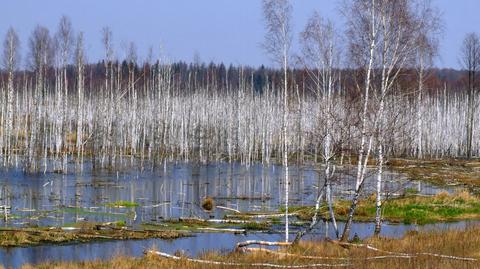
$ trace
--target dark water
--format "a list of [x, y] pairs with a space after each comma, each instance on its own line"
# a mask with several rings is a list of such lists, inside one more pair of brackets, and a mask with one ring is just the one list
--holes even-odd
[[[281, 166], [273, 165], [265, 166], [258, 164], [247, 166], [237, 163], [230, 164], [222, 162], [205, 165], [189, 163], [166, 163], [159, 168], [140, 171], [133, 166], [119, 171], [101, 170], [92, 170], [88, 162], [80, 169], [72, 164], [68, 174], [58, 174], [51, 172], [35, 174], [25, 173], [19, 169], [0, 170], [0, 205], [6, 205], [11, 207], [7, 221], [1, 220], [0, 225], [21, 227], [33, 225], [48, 226], [62, 226], [84, 221], [96, 221], [105, 222], [123, 220], [132, 226], [147, 222], [158, 223], [166, 219], [182, 217], [220, 218], [228, 212], [218, 209], [208, 214], [199, 206], [206, 196], [213, 197], [216, 204], [244, 211], [275, 211], [284, 203], [283, 170]], [[106, 259], [117, 255], [138, 256], [146, 249], [154, 247], [172, 253], [178, 250], [183, 250], [190, 255], [195, 255], [207, 250], [231, 250], [235, 243], [247, 239], [282, 240], [283, 234], [269, 234], [259, 233], [244, 235], [205, 233], [190, 237], [169, 241], [156, 239], [101, 242], [73, 245], [28, 247], [22, 248], [0, 249], [0, 262], [6, 267], [17, 267], [27, 263], [35, 264], [42, 262], [64, 260], [68, 261]], [[313, 205], [322, 181], [322, 168], [309, 166], [290, 167], [290, 205]], [[384, 189], [392, 195], [398, 195], [404, 192], [405, 188], [413, 188], [424, 194], [434, 194], [440, 191], [453, 191], [453, 189], [443, 189], [425, 183], [409, 181], [401, 175], [386, 171]], [[334, 189], [334, 197], [350, 197], [354, 184], [354, 173], [348, 169], [337, 168]], [[385, 236], [397, 237], [412, 229], [420, 228], [412, 225], [390, 225], [386, 224], [382, 231]], [[373, 234], [373, 224], [356, 223], [352, 230], [352, 235], [356, 233], [361, 237], [367, 237]], [[132, 208], [111, 208], [106, 203], [117, 201], [137, 202], [139, 206]], [[327, 230], [322, 223], [310, 238], [324, 238], [326, 231], [333, 237], [331, 229]], [[464, 227], [467, 223], [461, 222], [452, 224], [440, 224], [436, 226], [426, 226], [420, 229]], [[365, 189], [366, 195], [374, 191], [375, 182], [373, 178], [367, 178]]]

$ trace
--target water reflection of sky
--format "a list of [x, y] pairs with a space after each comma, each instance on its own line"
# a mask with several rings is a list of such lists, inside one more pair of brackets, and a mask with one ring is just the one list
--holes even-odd
[[[222, 217], [226, 212], [220, 209], [208, 214], [201, 209], [200, 204], [206, 196], [213, 197], [216, 204], [244, 211], [275, 211], [284, 203], [283, 170], [281, 166], [275, 165], [264, 166], [260, 164], [246, 166], [239, 163], [229, 163], [221, 162], [205, 165], [181, 162], [177, 163], [167, 163], [155, 169], [141, 170], [132, 168], [119, 171], [91, 170], [87, 161], [80, 173], [73, 164], [67, 175], [52, 173], [27, 174], [18, 169], [8, 169], [0, 172], [0, 203], [13, 207], [10, 213], [20, 218], [8, 220], [7, 225], [23, 226], [28, 225], [62, 225], [82, 221], [112, 221], [124, 219], [129, 223], [156, 222], [169, 218], [188, 217]], [[290, 166], [290, 205], [313, 205], [318, 192], [318, 186], [323, 186], [322, 167], [302, 166]], [[424, 194], [432, 194], [444, 190], [426, 183], [409, 181], [403, 176], [386, 170], [384, 177], [384, 193], [394, 196], [403, 193], [405, 188], [413, 188]], [[354, 183], [354, 169], [337, 168], [333, 186], [335, 198], [347, 198], [351, 196]], [[110, 208], [105, 203], [121, 200], [135, 202], [141, 206], [134, 208]], [[365, 196], [375, 190], [374, 171], [371, 171], [364, 188]]]
[[[264, 166], [260, 164], [246, 166], [239, 163], [229, 163], [221, 162], [204, 165], [180, 162], [176, 163], [167, 163], [155, 169], [140, 170], [133, 167], [126, 167], [120, 171], [92, 170], [88, 161], [80, 172], [72, 163], [69, 174], [48, 173], [28, 174], [18, 169], [5, 169], [0, 172], [0, 204], [11, 206], [11, 213], [18, 218], [10, 218], [6, 223], [1, 219], [1, 225], [12, 226], [45, 225], [56, 226], [85, 221], [100, 221], [104, 222], [124, 219], [130, 224], [137, 224], [145, 222], [160, 222], [165, 219], [183, 217], [220, 218], [227, 213], [219, 208], [208, 214], [199, 206], [206, 196], [213, 197], [216, 204], [244, 211], [276, 211], [284, 202], [284, 176], [282, 167], [277, 165]], [[156, 239], [101, 242], [74, 245], [46, 246], [22, 248], [0, 249], [0, 260], [3, 266], [16, 268], [27, 263], [34, 264], [49, 261], [60, 261], [106, 259], [119, 255], [140, 256], [145, 249], [155, 248], [172, 253], [178, 250], [184, 251], [189, 255], [197, 255], [206, 250], [230, 251], [235, 243], [249, 239], [273, 240], [283, 240], [283, 233], [258, 233], [243, 235], [207, 233], [171, 241]], [[313, 205], [323, 180], [321, 167], [305, 166], [290, 166], [290, 205]], [[403, 176], [387, 170], [384, 176], [384, 193], [394, 196], [403, 193], [406, 187], [416, 189], [419, 193], [429, 195], [442, 191], [453, 191], [453, 189], [442, 189], [426, 183], [410, 181]], [[347, 198], [351, 195], [354, 184], [354, 168], [337, 168], [334, 180], [333, 189], [335, 198]], [[464, 228], [468, 222], [428, 225], [424, 226], [384, 224], [382, 231], [384, 236], [399, 237], [411, 229]], [[355, 223], [352, 228], [351, 236], [356, 234], [362, 238], [372, 236], [374, 227], [372, 223]], [[320, 223], [317, 228], [304, 238], [313, 240], [334, 236], [332, 228], [328, 229], [325, 223]], [[104, 204], [120, 200], [139, 203], [137, 208], [111, 208]], [[376, 184], [373, 169], [366, 180], [364, 191], [367, 196], [374, 191]], [[339, 223], [340, 230], [344, 224]]]

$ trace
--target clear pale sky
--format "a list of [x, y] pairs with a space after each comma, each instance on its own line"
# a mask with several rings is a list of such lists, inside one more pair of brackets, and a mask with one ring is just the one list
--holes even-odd
[[[13, 26], [19, 34], [22, 47], [22, 60], [25, 56], [28, 38], [37, 23], [44, 26], [55, 32], [61, 15], [69, 16], [76, 32], [81, 31], [85, 32], [85, 41], [88, 58], [92, 61], [100, 59], [103, 54], [100, 30], [105, 26], [111, 27], [114, 35], [115, 49], [117, 56], [124, 57], [126, 45], [132, 40], [137, 44], [139, 59], [144, 59], [149, 47], [153, 46], [157, 55], [161, 45], [165, 56], [172, 60], [192, 61], [194, 53], [198, 52], [202, 61], [210, 61], [257, 66], [262, 64], [272, 65], [260, 47], [264, 34], [261, 5], [261, 0], [82, 0], [5, 0], [0, 5], [0, 38], [3, 39], [9, 26]], [[458, 53], [465, 33], [475, 31], [480, 33], [480, 0], [432, 0], [444, 15], [445, 32], [441, 40], [440, 57], [437, 61], [437, 67], [459, 68]], [[342, 19], [338, 11], [339, 5], [337, 0], [292, 0], [295, 36], [298, 40], [298, 35], [310, 15], [316, 10], [323, 16], [332, 19], [341, 30]]]

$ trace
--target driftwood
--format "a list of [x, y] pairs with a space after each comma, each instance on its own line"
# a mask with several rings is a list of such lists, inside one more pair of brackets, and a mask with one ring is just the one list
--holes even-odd
[[244, 233], [247, 231], [244, 229], [226, 228], [217, 228], [206, 227], [202, 228], [198, 228], [198, 230], [209, 231], [218, 232], [222, 232], [239, 233]]
[[237, 243], [235, 250], [238, 251], [242, 249], [244, 247], [251, 245], [255, 245], [274, 246], [289, 246], [293, 243], [289, 242], [274, 242], [266, 241], [252, 240], [248, 240], [246, 241]]
[[303, 255], [277, 251], [263, 248], [244, 248], [243, 250], [247, 252], [257, 252], [275, 255], [283, 257], [290, 257], [302, 259], [323, 260], [340, 260], [344, 261], [353, 260], [370, 260], [387, 259], [391, 258], [404, 259], [410, 259], [416, 256], [396, 255], [392, 255], [374, 256], [362, 258], [337, 257], [315, 256], [307, 255]]
[[225, 219], [210, 219], [206, 221], [212, 223], [219, 223], [236, 224], [254, 223], [256, 223], [255, 222], [243, 220]]
[[[283, 213], [276, 213], [274, 214], [253, 214], [235, 215], [226, 215], [226, 218], [266, 218], [284, 217], [286, 215]], [[295, 212], [293, 213], [289, 213], [288, 216], [297, 216], [300, 214]]]
[[433, 253], [423, 252], [413, 253], [409, 253], [397, 252], [382, 250], [367, 244], [357, 244], [345, 242], [340, 242], [331, 240], [333, 241], [330, 242], [336, 243], [342, 246], [349, 247], [361, 247], [370, 250], [383, 253], [395, 255], [400, 255], [405, 257], [409, 257], [413, 258], [419, 256], [429, 256], [441, 258], [446, 259], [458, 260], [467, 261], [480, 261], [480, 259], [469, 257], [462, 257], [458, 256], [448, 255]]
[[348, 263], [329, 264], [327, 263], [305, 264], [299, 265], [285, 265], [266, 263], [242, 263], [226, 262], [206, 260], [180, 257], [157, 251], [150, 250], [145, 253], [150, 254], [164, 258], [176, 260], [185, 260], [189, 262], [205, 264], [218, 265], [230, 266], [253, 267], [281, 268], [301, 268], [324, 267], [346, 267], [351, 265]]
[[386, 255], [374, 256], [361, 258], [341, 257], [331, 257], [313, 256], [303, 255], [277, 251], [263, 248], [242, 248], [242, 251], [247, 252], [259, 252], [264, 253], [271, 254], [283, 257], [290, 257], [303, 259], [322, 260], [340, 260], [344, 261], [351, 260], [369, 260], [392, 259], [411, 259], [416, 258], [419, 256], [430, 256], [445, 259], [457, 260], [466, 261], [480, 261], [480, 259], [469, 257], [462, 257], [450, 255], [446, 255], [434, 253], [421, 252], [417, 253], [409, 253], [395, 252], [383, 250], [377, 248], [367, 244], [357, 244], [335, 241], [331, 240], [331, 242], [335, 243], [341, 246], [348, 247], [361, 247], [377, 252], [385, 253]]

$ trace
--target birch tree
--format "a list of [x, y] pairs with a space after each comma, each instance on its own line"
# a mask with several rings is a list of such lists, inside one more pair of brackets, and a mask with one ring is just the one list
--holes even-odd
[[285, 241], [288, 242], [289, 238], [289, 219], [288, 221], [289, 188], [288, 153], [288, 145], [289, 145], [287, 133], [288, 97], [288, 72], [290, 51], [292, 39], [291, 19], [292, 7], [288, 0], [263, 0], [263, 10], [266, 26], [266, 32], [264, 46], [266, 51], [276, 63], [280, 65], [283, 73], [283, 119], [282, 123], [283, 141], [283, 163], [285, 171], [285, 218]]
[[376, 112], [375, 121], [377, 129], [377, 175], [376, 198], [376, 209], [375, 234], [379, 234], [381, 229], [382, 180], [385, 157], [384, 147], [386, 142], [385, 137], [388, 117], [385, 113], [385, 105], [387, 94], [390, 93], [396, 80], [405, 67], [410, 64], [413, 59], [416, 44], [415, 27], [417, 26], [414, 15], [411, 10], [410, 1], [406, 0], [401, 0], [397, 1], [378, 1], [378, 17], [380, 21], [379, 42], [378, 46], [379, 50], [378, 55], [380, 67], [380, 79], [379, 92], [376, 98], [379, 102]]
[[9, 28], [6, 35], [4, 42], [3, 59], [3, 65], [7, 72], [7, 87], [6, 114], [5, 135], [5, 145], [8, 158], [10, 158], [11, 154], [11, 148], [13, 127], [14, 111], [14, 78], [14, 74], [19, 62], [19, 56], [18, 52], [20, 44], [18, 36], [13, 28]]
[[111, 165], [113, 155], [111, 151], [112, 147], [113, 134], [114, 114], [116, 104], [113, 91], [114, 89], [114, 63], [113, 35], [111, 29], [108, 27], [104, 27], [102, 30], [102, 42], [104, 49], [104, 66], [105, 70], [104, 81], [104, 91], [108, 97], [109, 105], [103, 108], [107, 115], [104, 120], [106, 127], [105, 125], [104, 131], [105, 135], [103, 137], [104, 141], [102, 143], [102, 155], [101, 162], [102, 168], [107, 154], [108, 156], [109, 165]]
[[[333, 206], [332, 182], [335, 169], [333, 162], [336, 152], [334, 147], [335, 139], [333, 134], [337, 118], [334, 109], [335, 92], [338, 92], [340, 75], [340, 56], [338, 44], [339, 38], [336, 34], [334, 26], [332, 22], [323, 20], [316, 11], [313, 16], [309, 19], [305, 28], [301, 35], [302, 50], [303, 54], [301, 60], [308, 74], [308, 78], [312, 80], [315, 93], [319, 108], [318, 123], [319, 129], [315, 134], [317, 135], [323, 150], [321, 153], [324, 167], [324, 171], [323, 175], [325, 179], [322, 190], [325, 190], [325, 199], [327, 203], [329, 211], [330, 219], [333, 225], [336, 236], [339, 237]], [[322, 191], [317, 196], [316, 206], [317, 212], [321, 201]], [[317, 215], [316, 213], [311, 225], [313, 227], [317, 221]]]
[[[74, 35], [72, 25], [70, 19], [66, 16], [62, 16], [58, 25], [58, 29], [55, 35], [55, 40], [58, 51], [59, 49], [60, 64], [59, 89], [56, 91], [58, 107], [59, 105], [61, 110], [57, 112], [58, 121], [56, 130], [57, 134], [56, 144], [57, 148], [57, 155], [60, 154], [61, 150], [64, 145], [63, 141], [67, 134], [71, 132], [71, 124], [67, 123], [68, 106], [68, 94], [69, 84], [67, 72], [68, 64], [70, 63], [74, 41]], [[66, 163], [67, 154], [63, 154], [63, 163]], [[64, 171], [67, 167], [63, 167]]]
[[84, 42], [83, 37], [83, 32], [79, 32], [76, 43], [75, 58], [76, 63], [77, 83], [77, 121], [76, 144], [77, 158], [83, 157], [83, 131], [84, 109], [84, 101], [85, 67]]
[[64, 114], [68, 106], [68, 83], [67, 68], [71, 55], [74, 42], [74, 35], [70, 19], [66, 16], [62, 16], [59, 23], [57, 32], [55, 36], [55, 40], [58, 45], [60, 52], [61, 65], [62, 73], [62, 86], [65, 98], [64, 109]]
[[367, 122], [372, 84], [372, 75], [378, 42], [379, 21], [377, 17], [376, 0], [352, 0], [346, 7], [346, 13], [348, 20], [348, 38], [350, 38], [350, 49], [352, 58], [356, 61], [358, 67], [364, 69], [363, 88], [361, 83], [357, 83], [357, 90], [362, 91], [362, 106], [360, 118], [360, 144], [358, 148], [357, 172], [356, 176], [354, 194], [341, 238], [342, 242], [348, 240], [353, 218], [360, 194], [365, 178], [367, 163], [371, 153], [373, 141], [373, 135], [368, 130]]
[[[32, 103], [34, 119], [40, 119], [47, 110], [42, 109], [42, 103], [46, 95], [47, 87], [45, 80], [47, 71], [53, 57], [52, 42], [49, 31], [47, 28], [38, 25], [34, 30], [29, 40], [30, 54], [30, 64], [35, 72], [35, 84]], [[37, 165], [35, 161], [37, 154], [40, 124], [37, 120], [32, 120], [30, 127], [30, 133], [28, 141], [28, 160], [27, 160], [29, 169], [33, 171], [37, 170]]]
[[423, 158], [422, 137], [423, 114], [422, 97], [424, 93], [424, 85], [428, 75], [428, 70], [433, 64], [433, 60], [437, 54], [438, 50], [438, 37], [442, 31], [442, 24], [441, 17], [437, 9], [433, 7], [430, 0], [421, 0], [416, 4], [415, 8], [417, 11], [417, 31], [415, 32], [416, 36], [416, 56], [415, 67], [418, 77], [417, 98], [416, 121], [415, 154], [417, 158]]

